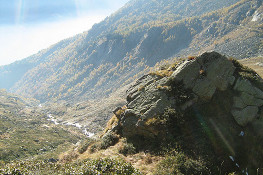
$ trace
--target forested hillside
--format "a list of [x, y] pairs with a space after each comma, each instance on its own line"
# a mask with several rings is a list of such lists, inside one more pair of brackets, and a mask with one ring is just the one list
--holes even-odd
[[90, 30], [59, 42], [29, 57], [5, 66], [0, 66], [0, 174], [117, 174], [152, 174], [257, 174], [263, 166], [262, 151], [263, 136], [262, 132], [263, 120], [263, 56], [263, 7], [262, 0], [131, 0], [124, 7], [94, 26]]
[[257, 56], [262, 53], [262, 18], [257, 18], [262, 12], [261, 1], [254, 0], [228, 1], [218, 1], [208, 2], [204, 0], [198, 1], [175, 1], [135, 0], [128, 3], [118, 11], [100, 23], [93, 26], [91, 30], [69, 39], [64, 40], [57, 44], [37, 54], [22, 61], [2, 67], [0, 75], [1, 79], [0, 86], [27, 97], [33, 97], [43, 102], [54, 100], [78, 101], [90, 99], [96, 99], [104, 97], [116, 91], [117, 88], [122, 87], [134, 81], [137, 77], [150, 70], [159, 61], [181, 55], [194, 55], [207, 50], [217, 50], [224, 54], [233, 56], [239, 58], [244, 58], [253, 56]]

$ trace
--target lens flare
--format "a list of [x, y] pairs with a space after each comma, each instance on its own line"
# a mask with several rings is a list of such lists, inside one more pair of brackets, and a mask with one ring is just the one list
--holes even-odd
[[224, 143], [227, 147], [231, 154], [231, 155], [235, 155], [235, 151], [234, 150], [229, 143], [226, 138], [225, 138], [223, 134], [220, 130], [220, 129], [212, 119], [209, 120], [211, 124], [212, 124], [215, 129], [217, 133], [220, 137]]
[[19, 0], [18, 4], [17, 2], [16, 18], [16, 24], [19, 24], [24, 21], [25, 11], [25, 0]]
[[[216, 138], [211, 130], [204, 119], [203, 118], [203, 117], [197, 109], [196, 108], [194, 109], [197, 119], [198, 117], [199, 122], [201, 125], [203, 129], [208, 136], [214, 147], [218, 147], [218, 140], [217, 142]], [[228, 150], [233, 155], [235, 155], [234, 149], [231, 146], [223, 134], [220, 130], [220, 129], [214, 121], [213, 119], [209, 119], [209, 121], [215, 129], [215, 130], [219, 136], [226, 146]]]

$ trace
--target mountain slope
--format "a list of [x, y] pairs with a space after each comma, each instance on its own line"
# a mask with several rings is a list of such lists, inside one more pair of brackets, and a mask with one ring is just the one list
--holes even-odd
[[[222, 53], [241, 58], [252, 56], [256, 56], [262, 52], [262, 33], [261, 18], [253, 21], [255, 13], [262, 13], [261, 1], [252, 0], [232, 1], [208, 1], [203, 0], [197, 1], [175, 1], [135, 0], [128, 3], [118, 11], [100, 23], [93, 26], [92, 30], [61, 42], [47, 50], [39, 53], [32, 58], [28, 58], [29, 62], [34, 59], [39, 61], [32, 65], [27, 69], [23, 70], [23, 77], [17, 77], [10, 82], [7, 86], [3, 86], [1, 81], [1, 87], [11, 87], [12, 91], [25, 96], [37, 98], [43, 102], [50, 100], [58, 100], [77, 101], [104, 97], [117, 90], [117, 88], [125, 86], [144, 73], [149, 71], [149, 67], [153, 66], [159, 61], [179, 55], [197, 54], [199, 51], [212, 50], [218, 50]], [[1, 67], [2, 70], [11, 70], [9, 71], [1, 71], [0, 76], [4, 80], [8, 80], [9, 75], [15, 75], [22, 62], [17, 62], [16, 70], [12, 69], [8, 66]]]
[[77, 142], [81, 139], [81, 135], [73, 129], [68, 127], [57, 126], [52, 122], [48, 120], [47, 114], [42, 113], [38, 112], [36, 108], [30, 107], [32, 104], [35, 105], [36, 101], [30, 101], [27, 99], [23, 99], [15, 95], [7, 93], [6, 91], [0, 90], [0, 160], [8, 162], [14, 160], [19, 160], [32, 157], [37, 156], [41, 157], [45, 159], [53, 158], [58, 159], [58, 154], [64, 151]]
[[73, 42], [75, 38], [69, 38], [49, 47], [49, 48], [38, 52], [38, 53], [31, 56], [20, 61], [17, 61], [8, 65], [4, 66], [0, 66], [0, 88], [3, 88], [8, 89], [14, 86], [14, 84], [22, 78], [25, 74], [27, 72], [42, 63], [49, 61], [53, 56], [56, 52], [58, 50], [63, 50], [67, 44]]

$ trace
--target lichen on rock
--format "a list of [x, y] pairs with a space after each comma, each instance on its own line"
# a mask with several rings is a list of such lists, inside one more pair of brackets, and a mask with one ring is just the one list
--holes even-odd
[[[244, 161], [245, 159], [241, 152], [247, 149], [250, 142], [262, 142], [249, 136], [253, 136], [263, 138], [259, 132], [263, 129], [263, 85], [262, 80], [254, 71], [242, 66], [235, 60], [230, 59], [215, 52], [202, 54], [194, 59], [185, 60], [176, 66], [172, 73], [169, 68], [168, 74], [150, 73], [137, 80], [137, 82], [127, 90], [127, 109], [120, 115], [118, 123], [115, 129], [120, 135], [134, 142], [134, 146], [142, 144], [145, 148], [147, 144], [152, 145], [156, 143], [161, 144], [169, 143], [178, 141], [190, 150], [195, 150], [194, 152], [203, 152], [192, 145], [206, 143], [205, 145], [200, 146], [200, 149], [212, 149], [215, 155], [226, 154], [234, 154], [240, 160]], [[247, 132], [243, 139], [248, 140], [240, 140], [239, 133], [244, 130]], [[221, 151], [222, 147], [227, 147], [226, 151]], [[216, 146], [216, 149], [211, 147], [211, 145]], [[244, 147], [240, 148], [240, 142]], [[192, 139], [196, 137], [200, 139]], [[218, 139], [217, 143], [214, 141]], [[255, 152], [250, 154], [256, 154]]]

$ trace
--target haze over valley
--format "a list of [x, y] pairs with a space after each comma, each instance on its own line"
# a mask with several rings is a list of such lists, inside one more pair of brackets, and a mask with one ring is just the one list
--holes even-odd
[[[11, 57], [18, 59], [14, 62], [1, 62], [0, 71], [0, 159], [0, 173], [43, 174], [47, 173], [60, 174], [82, 174], [98, 174], [102, 173], [125, 174], [249, 174], [259, 173], [263, 167], [261, 153], [262, 144], [263, 92], [263, 20], [263, 6], [261, 0], [210, 0], [191, 0], [187, 1], [171, 0], [135, 0], [110, 2], [106, 0], [96, 1], [87, 0], [47, 2], [21, 0], [17, 5], [11, 1], [5, 5], [7, 9], [21, 9], [16, 13], [7, 12], [0, 7], [0, 37], [4, 38], [0, 43], [0, 58]], [[49, 169], [40, 169], [48, 164]], [[61, 166], [55, 171], [57, 165]]]

